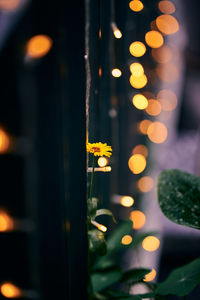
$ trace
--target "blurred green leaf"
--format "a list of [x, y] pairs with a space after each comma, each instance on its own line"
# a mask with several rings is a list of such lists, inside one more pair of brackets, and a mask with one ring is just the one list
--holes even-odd
[[88, 209], [89, 215], [91, 218], [94, 218], [97, 210], [99, 200], [98, 199], [98, 198], [93, 197], [92, 199], [88, 199], [87, 202]]
[[168, 295], [170, 294], [180, 296], [185, 296], [189, 294], [200, 282], [200, 258], [197, 258], [197, 259], [186, 265], [182, 267], [176, 269], [172, 271], [168, 278], [163, 282], [159, 284], [156, 290], [156, 294], [163, 295]]
[[117, 223], [115, 218], [113, 214], [110, 210], [106, 209], [98, 209], [96, 212], [95, 217], [97, 217], [103, 215], [108, 215], [112, 217], [113, 221], [113, 222]]
[[144, 280], [145, 275], [149, 273], [150, 271], [151, 273], [151, 269], [138, 268], [136, 269], [132, 269], [125, 272], [123, 274], [121, 281], [124, 282], [129, 281], [134, 282], [138, 282], [142, 280], [143, 278]]
[[109, 271], [100, 273], [95, 273], [91, 275], [91, 278], [94, 292], [99, 292], [103, 290], [113, 284], [117, 282], [121, 279], [122, 273], [120, 270], [113, 270]]
[[113, 260], [109, 258], [107, 256], [103, 259], [98, 260], [99, 262], [99, 263], [94, 265], [92, 269], [94, 271], [99, 271], [110, 268], [116, 267], [116, 265]]
[[88, 231], [89, 246], [89, 250], [93, 252], [95, 252], [99, 255], [106, 255], [107, 250], [106, 243], [104, 236], [104, 234], [100, 231], [95, 229], [93, 230]]
[[166, 170], [161, 173], [158, 178], [158, 198], [160, 207], [164, 215], [172, 221], [178, 224], [200, 229], [200, 178], [196, 176], [180, 170], [172, 169], [170, 170]]
[[121, 291], [115, 290], [108, 290], [110, 291], [106, 291], [105, 295], [107, 296], [107, 299], [120, 299], [118, 300], [126, 299], [141, 300], [142, 298], [138, 295], [131, 295], [127, 293]]

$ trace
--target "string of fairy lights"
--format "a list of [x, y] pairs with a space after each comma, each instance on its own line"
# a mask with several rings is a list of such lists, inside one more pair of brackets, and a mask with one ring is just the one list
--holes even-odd
[[[173, 61], [174, 50], [172, 46], [167, 45], [166, 37], [179, 31], [179, 24], [176, 18], [172, 15], [176, 10], [174, 2], [162, 0], [157, 3], [157, 10], [159, 14], [155, 20], [150, 23], [150, 30], [145, 33], [144, 41], [137, 40], [132, 42], [129, 47], [130, 56], [135, 58], [129, 67], [131, 75], [129, 81], [131, 86], [134, 90], [134, 94], [132, 98], [132, 103], [135, 108], [144, 112], [144, 119], [138, 123], [138, 134], [148, 137], [146, 143], [137, 145], [133, 148], [132, 153], [128, 161], [128, 166], [131, 172], [135, 175], [141, 174], [140, 178], [137, 182], [137, 189], [142, 193], [149, 193], [154, 187], [154, 179], [148, 175], [143, 175], [147, 167], [148, 163], [147, 159], [149, 152], [148, 146], [149, 142], [158, 145], [163, 143], [167, 140], [168, 134], [168, 130], [164, 121], [169, 121], [172, 112], [176, 109], [178, 102], [176, 95], [172, 89], [167, 88], [161, 89], [157, 91], [157, 97], [152, 90], [146, 91], [141, 90], [156, 79], [157, 86], [159, 86], [159, 80], [169, 85], [175, 82], [178, 78], [178, 70]], [[140, 210], [133, 209], [130, 213], [130, 218], [133, 222], [133, 226], [134, 230], [139, 230], [144, 227], [148, 217]], [[139, 60], [147, 53], [147, 48], [151, 48], [151, 55], [156, 64], [156, 68], [151, 72], [154, 76], [149, 76], [145, 73], [145, 69]], [[160, 247], [160, 240], [154, 236], [149, 236], [143, 239], [142, 245], [143, 249], [149, 252], [154, 252]], [[132, 0], [128, 5], [133, 14], [143, 13], [144, 5], [140, 0]], [[120, 200], [115, 198], [114, 202], [117, 202], [126, 207], [132, 207], [135, 201], [131, 196], [122, 196]], [[134, 242], [131, 235], [125, 235], [120, 242], [125, 245], [129, 245]], [[151, 281], [155, 279], [157, 272], [153, 267], [152, 271], [145, 276], [145, 281]], [[122, 71], [116, 68], [111, 71], [113, 77], [118, 77], [122, 76]]]

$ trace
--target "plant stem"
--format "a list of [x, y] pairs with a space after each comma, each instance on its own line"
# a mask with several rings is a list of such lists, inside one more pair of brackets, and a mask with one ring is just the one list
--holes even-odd
[[90, 191], [90, 198], [89, 196], [90, 200], [92, 200], [93, 193], [94, 181], [94, 175], [95, 161], [95, 156], [93, 155], [92, 170], [91, 180]]

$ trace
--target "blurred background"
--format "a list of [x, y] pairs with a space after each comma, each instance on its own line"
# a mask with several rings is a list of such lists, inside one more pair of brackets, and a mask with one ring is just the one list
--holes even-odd
[[[176, 168], [200, 175], [199, 131], [200, 109], [200, 27], [198, 14], [200, 5], [197, 0], [152, 1], [126, 0], [79, 0], [74, 3], [63, 1], [0, 0], [0, 79], [1, 86], [0, 137], [1, 184], [0, 217], [0, 249], [1, 259], [0, 282], [0, 298], [41, 299], [87, 299], [87, 277], [86, 204], [87, 187], [85, 142], [87, 133], [90, 142], [106, 142], [113, 147], [113, 155], [110, 160], [102, 159], [98, 161], [99, 167], [108, 167], [105, 172], [98, 172], [95, 183], [95, 192], [103, 207], [111, 208], [119, 221], [129, 218], [134, 221], [133, 235], [124, 236], [121, 242], [126, 246], [133, 242], [133, 247], [121, 257], [122, 264], [128, 267], [143, 267], [154, 269], [146, 281], [163, 280], [173, 268], [186, 264], [200, 255], [200, 231], [173, 224], [163, 216], [157, 204], [156, 183], [158, 174], [164, 169]], [[144, 240], [139, 248], [134, 250], [134, 236], [144, 232], [159, 232], [152, 239]], [[200, 291], [197, 287], [188, 299], [198, 299]], [[110, 233], [113, 225], [102, 219]], [[135, 287], [134, 291], [141, 291], [141, 287]]]

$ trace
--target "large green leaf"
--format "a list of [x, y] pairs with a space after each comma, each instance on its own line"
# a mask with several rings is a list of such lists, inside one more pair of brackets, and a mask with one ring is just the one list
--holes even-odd
[[100, 273], [96, 273], [92, 274], [91, 278], [94, 292], [99, 292], [103, 290], [113, 284], [117, 282], [121, 279], [122, 276], [122, 272], [121, 271], [116, 269], [117, 270], [112, 270], [105, 272]]
[[123, 282], [129, 281], [134, 282], [138, 282], [142, 280], [143, 278], [144, 280], [145, 275], [149, 273], [150, 271], [151, 273], [151, 269], [137, 268], [133, 269], [127, 271], [123, 273], [123, 276], [121, 280]]
[[180, 170], [173, 169], [169, 170], [166, 170], [161, 173], [158, 178], [158, 198], [160, 207], [165, 216], [174, 222], [179, 224], [195, 228], [200, 230], [200, 178], [196, 176]]
[[176, 269], [172, 271], [168, 278], [163, 282], [159, 284], [156, 290], [156, 294], [163, 295], [167, 295], [171, 294], [179, 296], [185, 296], [189, 294], [199, 283], [200, 285], [200, 258], [197, 258], [197, 259], [186, 265], [182, 267]]
[[139, 295], [135, 296], [136, 295], [131, 295], [122, 291], [114, 290], [108, 290], [110, 291], [106, 291], [105, 295], [109, 298], [106, 299], [116, 299], [121, 300], [125, 299], [129, 300], [131, 299], [136, 300], [140, 300], [142, 299]]
[[107, 251], [106, 242], [104, 238], [104, 234], [100, 231], [95, 229], [93, 230], [88, 231], [89, 247], [90, 251], [95, 252], [97, 254], [101, 255], [105, 255]]

